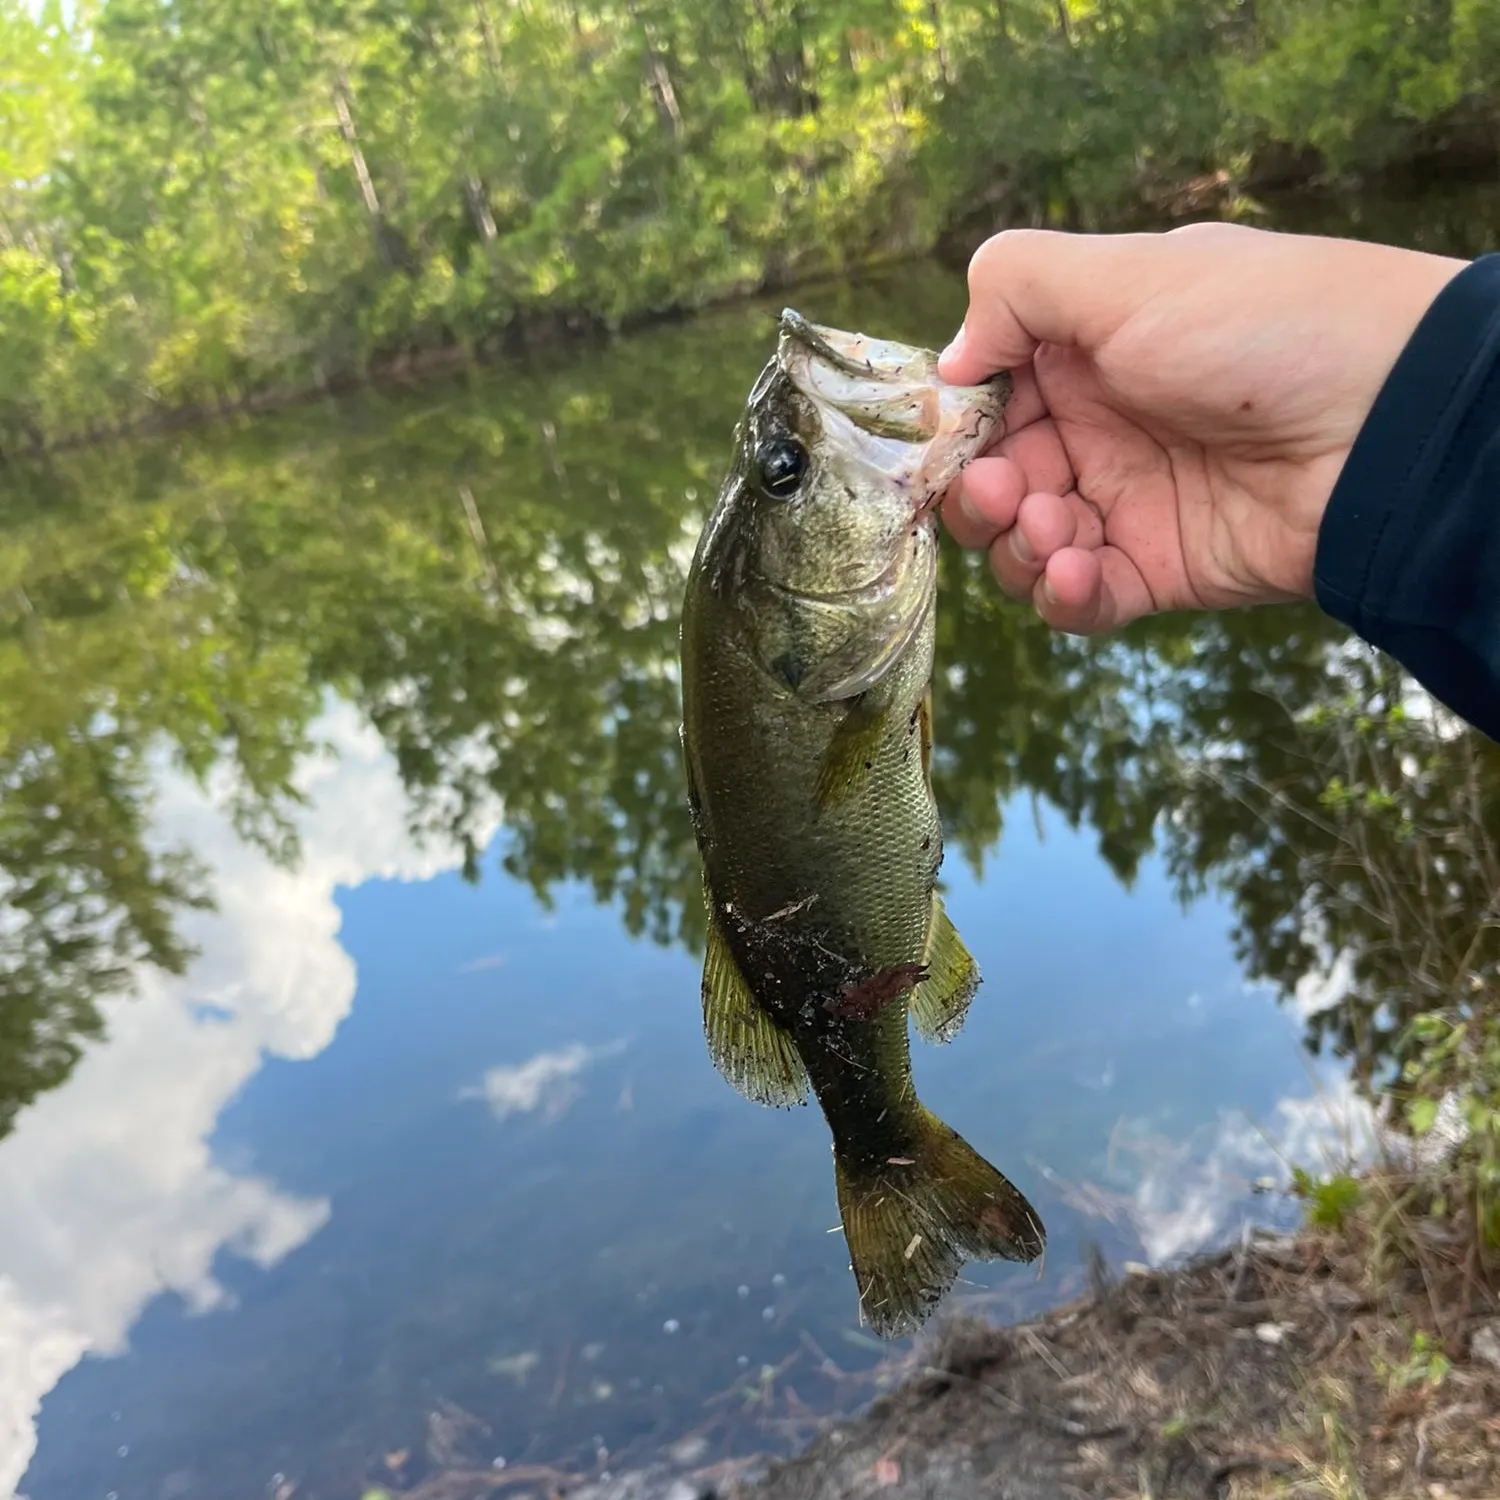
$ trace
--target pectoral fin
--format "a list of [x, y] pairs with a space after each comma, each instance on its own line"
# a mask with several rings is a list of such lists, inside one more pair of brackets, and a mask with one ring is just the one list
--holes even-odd
[[960, 1030], [980, 980], [978, 965], [966, 948], [946, 913], [939, 895], [934, 891], [924, 959], [929, 975], [912, 990], [909, 1004], [912, 1021], [919, 1034], [928, 1041], [947, 1042]]
[[805, 1102], [808, 1086], [807, 1074], [789, 1035], [774, 1023], [756, 1001], [721, 933], [718, 919], [711, 909], [702, 985], [704, 1025], [709, 1052], [718, 1071], [739, 1093], [756, 1102], [777, 1107], [789, 1107]]
[[872, 768], [887, 729], [888, 711], [885, 705], [875, 706], [865, 697], [852, 703], [831, 738], [822, 761], [816, 795], [818, 812], [833, 805], [848, 793]]

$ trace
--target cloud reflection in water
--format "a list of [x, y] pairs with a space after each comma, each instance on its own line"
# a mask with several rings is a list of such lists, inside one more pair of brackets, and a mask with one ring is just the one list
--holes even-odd
[[123, 1353], [132, 1325], [158, 1293], [176, 1293], [193, 1312], [207, 1312], [230, 1301], [211, 1271], [216, 1256], [226, 1250], [270, 1268], [316, 1233], [329, 1218], [326, 1200], [288, 1195], [263, 1178], [229, 1171], [213, 1159], [210, 1143], [219, 1114], [268, 1058], [309, 1059], [327, 1047], [354, 1000], [356, 968], [340, 944], [336, 891], [374, 878], [424, 880], [462, 864], [462, 850], [438, 839], [416, 844], [407, 828], [407, 802], [392, 758], [350, 707], [334, 704], [314, 727], [315, 737], [336, 753], [308, 758], [299, 780], [308, 802], [295, 812], [304, 854], [294, 869], [281, 868], [235, 835], [212, 784], [208, 793], [165, 764], [159, 774], [155, 836], [164, 844], [188, 843], [210, 869], [218, 911], [187, 914], [182, 934], [200, 953], [182, 977], [146, 973], [138, 996], [109, 1006], [107, 1040], [90, 1045], [66, 1085], [35, 1101], [0, 1146], [0, 1497], [13, 1495], [36, 1449], [36, 1415], [46, 1394], [83, 1356]]

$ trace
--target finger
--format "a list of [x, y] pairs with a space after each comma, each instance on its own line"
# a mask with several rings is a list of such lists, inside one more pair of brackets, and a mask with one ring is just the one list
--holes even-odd
[[1050, 420], [1035, 423], [1002, 440], [993, 451], [993, 455], [1009, 461], [1017, 466], [1026, 477], [1026, 491], [1041, 491], [1062, 494], [1075, 487], [1077, 479], [1072, 463], [1056, 426]]
[[1039, 230], [1008, 230], [989, 239], [974, 254], [968, 272], [970, 304], [960, 333], [939, 359], [941, 377], [956, 384], [973, 384], [1001, 369], [1010, 369], [1028, 362], [1041, 342], [1097, 348], [1129, 314], [1139, 299], [1133, 292], [1147, 246], [1161, 242], [1158, 235], [1081, 235]]
[[1054, 552], [1034, 587], [1032, 598], [1040, 617], [1055, 629], [1077, 635], [1092, 635], [1116, 629], [1156, 610], [1155, 600], [1137, 566], [1119, 549], [1107, 546], [1092, 550], [1070, 547]]
[[1025, 496], [1017, 511], [1014, 525], [995, 540], [990, 553], [991, 568], [1002, 589], [1012, 598], [1027, 599], [1051, 556], [1059, 550], [1073, 545], [1077, 536], [1079, 507], [1076, 498], [1033, 492]]
[[950, 532], [962, 546], [979, 549], [988, 547], [1000, 530], [1013, 526], [1017, 510], [1027, 490], [1026, 476], [1012, 460], [1001, 457], [984, 457], [973, 461], [943, 499], [942, 517]]
[[940, 510], [946, 525], [963, 547], [987, 548], [999, 533], [1013, 526], [1023, 497], [1034, 491], [1060, 494], [1074, 489], [1073, 470], [1054, 427], [1049, 422], [1037, 423], [1012, 438], [1007, 438], [996, 452], [973, 460], [945, 494]]

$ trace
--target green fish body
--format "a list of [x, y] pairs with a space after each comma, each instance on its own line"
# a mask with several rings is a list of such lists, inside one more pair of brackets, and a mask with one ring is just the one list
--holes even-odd
[[816, 327], [785, 313], [777, 355], [758, 379], [736, 438], [735, 460], [690, 568], [682, 621], [683, 745], [710, 920], [702, 993], [706, 1036], [715, 1065], [742, 1094], [782, 1107], [816, 1096], [832, 1132], [839, 1206], [865, 1318], [887, 1337], [918, 1327], [969, 1258], [1035, 1259], [1044, 1245], [1039, 1220], [1021, 1193], [917, 1100], [911, 1076], [907, 1017], [926, 1038], [946, 1041], [960, 1026], [980, 977], [935, 892], [943, 838], [930, 778], [936, 543], [933, 503], [999, 422], [1008, 386], [944, 387], [927, 352]]

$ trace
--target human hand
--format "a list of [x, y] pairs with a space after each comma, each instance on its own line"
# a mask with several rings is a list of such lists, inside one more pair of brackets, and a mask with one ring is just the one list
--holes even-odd
[[971, 465], [943, 502], [944, 522], [963, 545], [987, 548], [996, 580], [1012, 598], [1029, 598], [1049, 625], [1077, 635], [1108, 630], [1155, 611], [1221, 608], [1310, 597], [1319, 523], [1343, 464], [1380, 387], [1429, 304], [1467, 262], [1367, 243], [1279, 234], [1226, 224], [1201, 224], [1163, 234], [1093, 236], [1023, 230], [998, 234], [976, 252], [969, 269], [970, 305], [962, 331], [941, 357], [940, 374], [954, 383], [974, 383], [1006, 367], [1016, 378], [1001, 442]]

